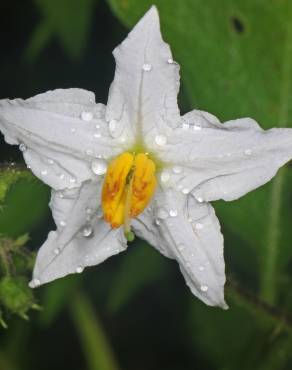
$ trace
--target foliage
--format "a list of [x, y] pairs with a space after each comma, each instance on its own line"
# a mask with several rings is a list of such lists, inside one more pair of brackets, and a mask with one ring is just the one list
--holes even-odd
[[[225, 311], [207, 307], [196, 300], [187, 290], [175, 263], [162, 257], [142, 241], [135, 239], [126, 253], [78, 276], [68, 277], [42, 288], [35, 294], [27, 287], [28, 278], [31, 273], [35, 249], [42, 243], [48, 230], [54, 227], [48, 215], [49, 191], [17, 160], [13, 166], [3, 162], [10, 156], [5, 154], [0, 169], [0, 323], [5, 326], [2, 313], [9, 325], [7, 333], [0, 336], [3, 346], [0, 352], [0, 368], [3, 363], [8, 370], [36, 368], [44, 370], [54, 367], [78, 369], [86, 367], [91, 370], [168, 368], [172, 370], [197, 368], [226, 370], [237, 369], [279, 370], [291, 367], [292, 296], [290, 292], [292, 255], [291, 165], [285, 166], [271, 183], [233, 203], [215, 203], [217, 213], [222, 222], [228, 278], [226, 293], [230, 309]], [[196, 108], [212, 112], [222, 120], [251, 115], [266, 129], [276, 125], [291, 127], [292, 5], [289, 0], [274, 1], [254, 0], [237, 1], [193, 0], [155, 0], [160, 13], [163, 36], [170, 44], [175, 58], [181, 64], [182, 92], [180, 98], [184, 111]], [[108, 0], [109, 8], [105, 3], [88, 0], [60, 1], [36, 0], [29, 6], [39, 14], [31, 28], [26, 31], [26, 60], [34, 61], [38, 72], [27, 91], [34, 95], [35, 86], [47, 86], [54, 89], [55, 65], [48, 69], [48, 65], [57, 54], [66, 54], [59, 68], [69, 81], [84, 81], [83, 89], [98, 81], [110, 80], [113, 70], [105, 75], [102, 65], [113, 66], [110, 49], [122, 40], [128, 31], [118, 24], [119, 20], [129, 29], [154, 2], [149, 0]], [[99, 52], [98, 57], [91, 51], [99, 48], [105, 36], [111, 41], [105, 54]], [[13, 90], [16, 96], [26, 82], [25, 77], [17, 75], [18, 86]], [[104, 87], [95, 84], [98, 100], [105, 101]], [[36, 307], [36, 294], [43, 310], [34, 315], [28, 311]], [[31, 320], [26, 327], [11, 313]], [[104, 34], [97, 36], [97, 23], [104, 25]], [[53, 347], [58, 355], [51, 357], [46, 346]], [[90, 46], [87, 56], [91, 63], [84, 61], [86, 46]], [[9, 69], [3, 60], [2, 72]], [[69, 363], [58, 362], [61, 357], [67, 359]], [[39, 349], [30, 356], [32, 346]], [[60, 85], [65, 84], [59, 73]], [[45, 363], [39, 359], [46, 355]], [[111, 15], [110, 8], [117, 19]]]

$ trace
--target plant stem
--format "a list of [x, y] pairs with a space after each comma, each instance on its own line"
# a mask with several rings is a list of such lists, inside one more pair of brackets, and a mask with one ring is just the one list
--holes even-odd
[[119, 370], [119, 368], [114, 357], [112, 350], [97, 316], [96, 310], [94, 310], [88, 299], [82, 293], [76, 293], [70, 306], [70, 312], [78, 334], [87, 362], [89, 370]]
[[[262, 273], [261, 278], [261, 297], [269, 303], [274, 303], [276, 299], [277, 275], [278, 256], [279, 252], [280, 226], [280, 216], [281, 212], [284, 178], [287, 169], [282, 169], [274, 180], [272, 184], [270, 204], [270, 213], [267, 225], [268, 225], [267, 233], [266, 246], [263, 257]], [[292, 24], [290, 19], [292, 12], [291, 13], [292, 8], [290, 4], [286, 4], [289, 6], [289, 11], [286, 29], [286, 41], [283, 52], [283, 59], [282, 76], [280, 90], [279, 123], [282, 127], [286, 125], [288, 120], [290, 100], [291, 96], [291, 79], [292, 57]]]

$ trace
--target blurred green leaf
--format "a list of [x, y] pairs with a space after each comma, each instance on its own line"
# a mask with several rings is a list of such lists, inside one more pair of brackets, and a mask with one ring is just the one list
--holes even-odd
[[77, 59], [81, 57], [86, 47], [89, 36], [92, 18], [94, 10], [95, 0], [35, 0], [37, 6], [42, 14], [43, 18], [36, 28], [32, 36], [28, 47], [25, 54], [27, 60], [33, 61], [46, 46], [55, 35], [61, 43], [66, 53], [73, 59]]
[[125, 257], [120, 264], [118, 271], [115, 273], [112, 287], [109, 291], [108, 308], [110, 312], [115, 313], [129, 303], [130, 300], [142, 289], [160, 279], [165, 273], [165, 266], [162, 262], [161, 256], [152, 248], [146, 243], [138, 239], [131, 245], [132, 250]]
[[70, 309], [72, 316], [87, 362], [89, 370], [118, 370], [119, 368], [118, 364], [117, 364], [113, 353], [111, 347], [100, 323], [96, 311], [84, 295], [79, 293], [74, 295], [71, 302]]
[[0, 234], [7, 235], [7, 236], [16, 237], [30, 230], [43, 220], [48, 213], [49, 191], [48, 187], [47, 187], [35, 178], [30, 175], [24, 175], [20, 174], [13, 178], [13, 182], [8, 182], [0, 176], [2, 182], [10, 185], [5, 191], [5, 202], [0, 211]]
[[59, 279], [45, 286], [43, 290], [42, 301], [43, 309], [40, 315], [40, 321], [41, 325], [45, 326], [49, 326], [57, 317], [68, 304], [71, 305], [71, 298], [80, 282], [80, 276], [71, 275], [63, 279]]
[[[225, 120], [246, 116], [251, 116], [260, 122], [263, 127], [268, 128], [275, 125], [284, 126], [292, 123], [291, 86], [292, 46], [292, 30], [291, 1], [287, 0], [278, 1], [252, 0], [239, 1], [227, 0], [218, 1], [190, 0], [142, 0], [138, 3], [134, 0], [108, 0], [114, 11], [126, 25], [132, 27], [152, 4], [156, 4], [160, 12], [163, 36], [171, 45], [175, 57], [182, 66], [181, 72], [183, 83], [189, 97], [190, 107], [206, 110]], [[274, 301], [277, 289], [277, 278], [291, 259], [292, 251], [291, 247], [292, 229], [290, 224], [292, 216], [291, 189], [285, 186], [292, 181], [291, 169], [282, 169], [273, 182], [254, 193], [245, 197], [233, 205], [220, 203], [216, 207], [221, 218], [230, 229], [251, 244], [260, 255], [262, 271], [261, 275], [262, 295], [269, 301]]]

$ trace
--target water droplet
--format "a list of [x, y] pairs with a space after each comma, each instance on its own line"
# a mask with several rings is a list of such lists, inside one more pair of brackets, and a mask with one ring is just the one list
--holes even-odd
[[82, 120], [87, 122], [91, 121], [93, 117], [93, 113], [88, 111], [83, 111], [81, 114], [81, 118]]
[[244, 152], [245, 155], [251, 155], [252, 154], [252, 150], [250, 149], [246, 149]]
[[64, 174], [60, 174], [59, 177], [60, 179], [64, 179], [65, 177], [65, 175]]
[[190, 190], [187, 188], [183, 188], [182, 191], [182, 193], [186, 195], [187, 194], [189, 194]]
[[188, 130], [190, 126], [189, 123], [184, 122], [182, 125], [182, 127], [184, 130]]
[[158, 227], [160, 225], [160, 221], [157, 217], [155, 220], [155, 223]]
[[61, 254], [60, 253], [60, 248], [55, 248], [54, 250], [54, 254], [57, 255]]
[[105, 160], [101, 159], [97, 159], [91, 162], [91, 168], [94, 174], [98, 175], [102, 175], [106, 173], [107, 169], [107, 164]]
[[46, 176], [48, 173], [48, 171], [46, 170], [42, 170], [41, 173], [41, 175]]
[[195, 228], [198, 230], [199, 230], [203, 229], [204, 225], [203, 224], [198, 222], [198, 223], [195, 224]]
[[168, 213], [165, 209], [161, 208], [159, 208], [157, 212], [157, 217], [161, 219], [166, 219], [168, 217]]
[[173, 64], [174, 62], [175, 61], [171, 58], [170, 57], [167, 61], [168, 64]]
[[193, 126], [193, 130], [198, 131], [200, 131], [202, 129], [201, 125], [197, 124], [194, 124]]
[[99, 133], [95, 133], [94, 136], [96, 138], [100, 138], [101, 137], [101, 133], [97, 132]]
[[76, 183], [76, 178], [73, 177], [69, 179], [69, 182], [72, 183]]
[[82, 266], [77, 266], [76, 271], [75, 269], [76, 273], [82, 273], [84, 269], [84, 267]]
[[205, 267], [201, 265], [200, 267], [199, 265], [199, 271], [204, 271], [205, 269]]
[[117, 120], [115, 119], [111, 119], [109, 122], [109, 129], [112, 134], [116, 129], [117, 125]]
[[152, 65], [147, 63], [145, 63], [144, 65], [143, 63], [142, 69], [147, 72], [151, 71], [152, 69]]
[[193, 220], [190, 216], [188, 219], [188, 223], [189, 221], [191, 223]]
[[182, 167], [178, 166], [174, 166], [172, 170], [175, 174], [179, 174], [183, 171]]
[[208, 286], [206, 285], [201, 285], [200, 289], [201, 289], [202, 292], [207, 292], [208, 290]]
[[178, 250], [181, 251], [183, 251], [185, 249], [185, 245], [183, 244], [179, 244], [178, 246]]
[[64, 195], [61, 191], [59, 194], [59, 198], [62, 198], [60, 199], [64, 198]]
[[60, 226], [65, 227], [66, 225], [66, 221], [62, 220], [59, 222]]
[[99, 123], [98, 125], [97, 123], [95, 127], [97, 128], [95, 129], [97, 129], [101, 128], [100, 127]]
[[198, 202], [201, 203], [203, 202], [203, 198], [199, 196], [197, 197], [195, 197]]
[[161, 175], [160, 176], [161, 182], [165, 183], [169, 181], [170, 177], [170, 173], [167, 171], [162, 171]]
[[49, 158], [47, 162], [49, 163], [47, 164], [53, 165], [55, 163], [54, 160]]
[[26, 145], [23, 143], [22, 142], [19, 146], [19, 150], [22, 152], [25, 152], [27, 149]]
[[156, 135], [155, 140], [156, 144], [160, 146], [164, 146], [167, 142], [167, 137], [164, 135]]
[[86, 225], [82, 230], [82, 235], [87, 238], [88, 237], [90, 237], [92, 235], [93, 231], [92, 227], [90, 226], [92, 225]]
[[93, 155], [93, 151], [89, 149], [88, 148], [85, 152], [87, 155], [92, 156]]
[[40, 286], [41, 283], [39, 279], [35, 278], [33, 280], [28, 283], [30, 284], [28, 284], [30, 288], [34, 288]]
[[71, 133], [75, 133], [76, 132], [76, 128], [71, 128], [70, 131]]
[[172, 217], [176, 217], [178, 215], [178, 211], [176, 209], [172, 209], [169, 211], [169, 215]]
[[86, 208], [86, 213], [88, 214], [92, 214], [93, 210], [89, 207]]

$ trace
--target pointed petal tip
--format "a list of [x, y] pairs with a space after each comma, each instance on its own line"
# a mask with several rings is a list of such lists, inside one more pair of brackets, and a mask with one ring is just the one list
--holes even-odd
[[142, 28], [151, 26], [156, 25], [160, 28], [160, 22], [159, 13], [157, 7], [154, 5], [152, 5], [149, 9], [140, 19], [137, 24], [135, 28], [138, 26], [142, 27], [144, 27]]

